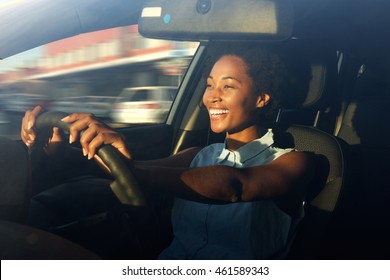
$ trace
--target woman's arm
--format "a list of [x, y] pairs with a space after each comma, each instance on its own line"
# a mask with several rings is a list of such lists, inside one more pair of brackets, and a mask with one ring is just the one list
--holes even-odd
[[[261, 199], [271, 199], [282, 200], [286, 197], [292, 197], [293, 203], [301, 200], [305, 189], [313, 174], [313, 164], [310, 157], [306, 153], [300, 152], [291, 152], [283, 155], [266, 165], [239, 169], [226, 166], [213, 166], [189, 168], [190, 163], [199, 150], [196, 148], [188, 149], [174, 156], [154, 161], [133, 161], [123, 136], [89, 114], [72, 114], [63, 120], [71, 124], [70, 133], [72, 142], [79, 139], [85, 155], [89, 158], [96, 157], [96, 151], [102, 144], [109, 144], [115, 147], [123, 156], [129, 160], [129, 165], [141, 185], [148, 189], [162, 188], [184, 198], [199, 201], [225, 203], [241, 201], [249, 201]], [[81, 130], [85, 132], [80, 135]]]
[[180, 189], [188, 188], [205, 197], [214, 200], [225, 202], [250, 201], [260, 199], [267, 199], [281, 197], [294, 191], [294, 187], [299, 188], [312, 178], [312, 165], [310, 157], [306, 153], [300, 152], [290, 152], [265, 165], [246, 168], [235, 168], [223, 165], [199, 167], [193, 168], [179, 167], [175, 168], [163, 166], [140, 165], [135, 164], [134, 169], [134, 173], [138, 175], [139, 180], [149, 187], [153, 187], [157, 184], [167, 189], [171, 189], [180, 194]]
[[141, 183], [146, 187], [150, 188], [161, 187], [183, 198], [203, 202], [224, 203], [244, 201], [250, 201], [262, 199], [274, 199], [288, 212], [295, 209], [297, 203], [302, 201], [306, 188], [313, 175], [313, 163], [311, 157], [307, 154], [303, 152], [290, 152], [265, 165], [247, 168], [236, 168], [225, 166], [211, 166], [192, 168], [177, 168], [157, 166], [135, 165], [134, 172]]

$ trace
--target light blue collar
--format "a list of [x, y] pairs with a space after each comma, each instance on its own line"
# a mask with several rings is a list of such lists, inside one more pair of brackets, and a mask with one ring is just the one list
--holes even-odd
[[245, 144], [235, 151], [231, 151], [226, 148], [226, 140], [225, 143], [225, 147], [222, 151], [218, 158], [218, 163], [220, 163], [228, 158], [232, 152], [235, 156], [235, 161], [239, 163], [244, 163], [252, 158], [253, 158], [262, 153], [274, 144], [273, 135], [272, 129], [269, 129], [267, 133], [266, 133], [260, 138], [254, 140], [249, 143]]

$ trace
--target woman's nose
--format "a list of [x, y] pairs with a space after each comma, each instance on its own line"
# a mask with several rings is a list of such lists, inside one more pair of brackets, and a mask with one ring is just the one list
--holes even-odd
[[216, 88], [214, 88], [211, 92], [211, 102], [213, 103], [218, 102], [222, 100], [221, 95], [222, 97], [222, 93], [220, 89]]

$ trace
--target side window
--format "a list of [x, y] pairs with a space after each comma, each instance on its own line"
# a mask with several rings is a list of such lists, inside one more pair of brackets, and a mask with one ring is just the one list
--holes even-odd
[[129, 97], [130, 95], [129, 102], [136, 102], [147, 101], [149, 99], [148, 95], [148, 91], [146, 90], [138, 90], [134, 91], [130, 91]]
[[168, 90], [168, 92], [169, 100], [173, 101], [175, 98], [177, 93], [177, 89], [170, 89], [172, 90]]
[[19, 139], [20, 121], [25, 111], [32, 108], [38, 104], [44, 106], [48, 110], [52, 110], [68, 112], [90, 112], [103, 119], [110, 124], [137, 125], [165, 122], [183, 75], [198, 45], [192, 42], [177, 42], [148, 39], [138, 35], [138, 26], [134, 25], [84, 34], [51, 43], [1, 61], [0, 68], [0, 135]]

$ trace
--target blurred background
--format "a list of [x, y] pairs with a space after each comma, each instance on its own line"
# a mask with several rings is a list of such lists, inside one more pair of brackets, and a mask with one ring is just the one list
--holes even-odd
[[19, 139], [20, 123], [25, 111], [31, 109], [38, 104], [49, 110], [68, 112], [90, 112], [114, 126], [118, 127], [143, 124], [163, 123], [166, 119], [178, 87], [198, 44], [193, 42], [176, 42], [143, 38], [138, 32], [138, 27], [135, 25], [84, 34], [51, 43], [0, 61], [0, 135], [15, 139]]

